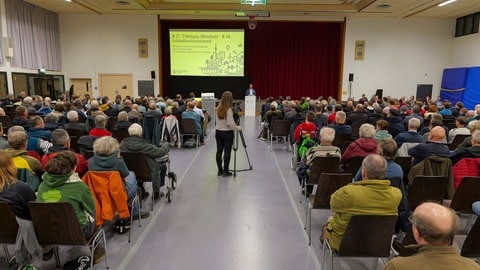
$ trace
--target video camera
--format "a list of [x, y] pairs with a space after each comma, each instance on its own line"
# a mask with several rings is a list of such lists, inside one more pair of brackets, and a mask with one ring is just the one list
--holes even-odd
[[240, 119], [239, 112], [243, 111], [242, 110], [240, 106], [240, 102], [239, 101], [235, 101], [237, 102], [234, 102], [232, 107], [234, 122], [235, 120], [236, 125], [240, 125]]

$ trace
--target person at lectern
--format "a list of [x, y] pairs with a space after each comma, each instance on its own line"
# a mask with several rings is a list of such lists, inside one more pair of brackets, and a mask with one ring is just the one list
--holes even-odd
[[[241, 130], [241, 126], [237, 126], [234, 120], [232, 108], [233, 104], [233, 94], [229, 91], [225, 91], [222, 95], [221, 99], [216, 109], [216, 124], [215, 128], [216, 130], [215, 135], [217, 147], [216, 156], [216, 160], [218, 171], [218, 176], [227, 177], [233, 175], [229, 170], [229, 166], [234, 137], [234, 131], [238, 131]], [[222, 162], [222, 155], [223, 157], [223, 165]]]
[[253, 84], [249, 84], [249, 90], [248, 88], [245, 94], [245, 96], [256, 96], [256, 92], [254, 88], [253, 89]]

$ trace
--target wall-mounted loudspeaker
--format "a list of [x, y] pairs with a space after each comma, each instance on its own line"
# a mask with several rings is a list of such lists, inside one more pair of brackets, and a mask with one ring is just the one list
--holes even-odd
[[354, 75], [355, 74], [351, 73], [349, 75], [349, 82], [353, 82], [354, 80]]
[[156, 77], [155, 71], [153, 69], [151, 72], [151, 79], [155, 79]]

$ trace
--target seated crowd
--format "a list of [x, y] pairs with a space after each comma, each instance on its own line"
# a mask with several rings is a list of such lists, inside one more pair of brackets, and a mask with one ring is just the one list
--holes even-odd
[[[272, 128], [277, 118], [290, 120], [290, 141], [295, 145], [293, 162], [300, 184], [308, 198], [314, 191], [314, 185], [304, 185], [309, 179], [315, 157], [338, 156], [340, 160], [339, 173], [353, 173], [353, 184], [340, 188], [331, 195], [330, 205], [333, 215], [327, 222], [321, 237], [322, 242], [327, 238], [332, 249], [338, 249], [351, 215], [398, 215], [395, 231], [401, 235], [405, 234], [413, 225], [415, 238], [418, 244], [431, 247], [419, 248], [418, 261], [430, 257], [429, 253], [446, 252], [451, 258], [452, 264], [464, 269], [480, 269], [479, 265], [460, 257], [451, 246], [451, 239], [456, 232], [458, 219], [451, 209], [432, 203], [425, 203], [416, 208], [409, 207], [407, 199], [409, 190], [417, 175], [445, 176], [447, 180], [444, 199], [452, 199], [464, 176], [480, 176], [480, 104], [472, 111], [467, 110], [460, 101], [453, 106], [448, 100], [435, 102], [415, 100], [413, 96], [409, 98], [403, 97], [399, 99], [387, 97], [380, 99], [374, 97], [370, 100], [363, 96], [359, 101], [349, 100], [345, 103], [339, 104], [332, 98], [326, 100], [321, 97], [315, 100], [307, 97], [297, 101], [288, 98], [276, 100], [270, 97], [262, 108], [262, 117], [264, 129]], [[408, 260], [393, 260], [385, 269], [424, 269], [414, 267], [416, 260]], [[315, 133], [315, 144], [310, 144], [309, 149], [303, 149], [303, 141], [312, 139], [311, 133]], [[471, 211], [480, 214], [480, 202], [473, 202]], [[363, 161], [360, 168], [352, 163], [353, 157]], [[407, 158], [409, 164], [396, 163], [399, 158]], [[475, 198], [480, 198], [480, 193], [477, 189]], [[424, 227], [431, 223], [431, 231]], [[340, 134], [347, 134], [345, 139], [341, 139]], [[412, 213], [417, 219], [408, 219]], [[425, 213], [431, 210], [431, 215]]]
[[[128, 96], [123, 102], [119, 96], [113, 103], [105, 97], [100, 100], [91, 100], [87, 94], [84, 100], [77, 98], [70, 102], [59, 100], [54, 105], [50, 98], [33, 97], [25, 97], [0, 108], [0, 116], [7, 117], [15, 115], [11, 120], [12, 126], [0, 126], [0, 132], [7, 132], [7, 137], [0, 137], [0, 201], [6, 201], [11, 207], [17, 218], [31, 222], [28, 201], [51, 202], [70, 202], [87, 239], [91, 236], [96, 226], [101, 225], [105, 220], [98, 220], [99, 204], [94, 201], [105, 200], [100, 193], [92, 191], [100, 187], [93, 177], [89, 172], [117, 172], [121, 179], [118, 185], [114, 190], [111, 185], [100, 186], [112, 201], [117, 196], [125, 200], [112, 205], [118, 209], [118, 220], [123, 224], [131, 222], [129, 216], [147, 218], [150, 213], [141, 211], [138, 204], [130, 204], [131, 200], [138, 194], [141, 199], [147, 198], [149, 194], [145, 190], [144, 183], [138, 182], [134, 173], [128, 168], [121, 155], [121, 151], [140, 153], [145, 154], [150, 167], [153, 190], [152, 203], [161, 199], [160, 187], [164, 186], [167, 168], [164, 163], [160, 166], [156, 166], [155, 159], [168, 155], [170, 143], [153, 144], [143, 136], [142, 119], [151, 115], [160, 119], [165, 115], [177, 121], [183, 117], [194, 119], [199, 127], [205, 116], [201, 109], [201, 103], [197, 101], [184, 102], [179, 95], [177, 100], [170, 100], [165, 101], [161, 98], [148, 98], [131, 100]], [[73, 148], [73, 140], [77, 141], [83, 138], [89, 138], [90, 146], [94, 156], [87, 158]], [[18, 261], [22, 265], [29, 265], [33, 267], [42, 267], [37, 255], [28, 260]], [[121, 143], [111, 135], [118, 129], [128, 130], [128, 137], [124, 138]], [[95, 263], [99, 262], [105, 253], [104, 249], [96, 247], [94, 259]], [[44, 259], [51, 257], [52, 249], [44, 246]], [[107, 128], [110, 117], [115, 117], [119, 120], [113, 122], [111, 127]], [[70, 135], [71, 130], [76, 130], [75, 136]], [[197, 133], [204, 134], [201, 128]]]

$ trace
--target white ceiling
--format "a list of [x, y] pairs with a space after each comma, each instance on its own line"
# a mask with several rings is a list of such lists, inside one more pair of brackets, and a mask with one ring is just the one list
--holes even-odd
[[436, 6], [445, 0], [268, 0], [266, 5], [257, 5], [253, 7], [249, 5], [241, 5], [239, 0], [212, 0], [208, 1], [196, 0], [73, 0], [69, 2], [62, 0], [23, 0], [57, 13], [78, 14], [159, 14], [162, 19], [236, 19], [235, 12], [242, 11], [270, 11], [270, 20], [317, 20], [332, 17], [359, 16], [405, 18], [455, 18], [474, 13], [480, 12], [480, 0], [458, 0], [451, 4], [441, 7]]

